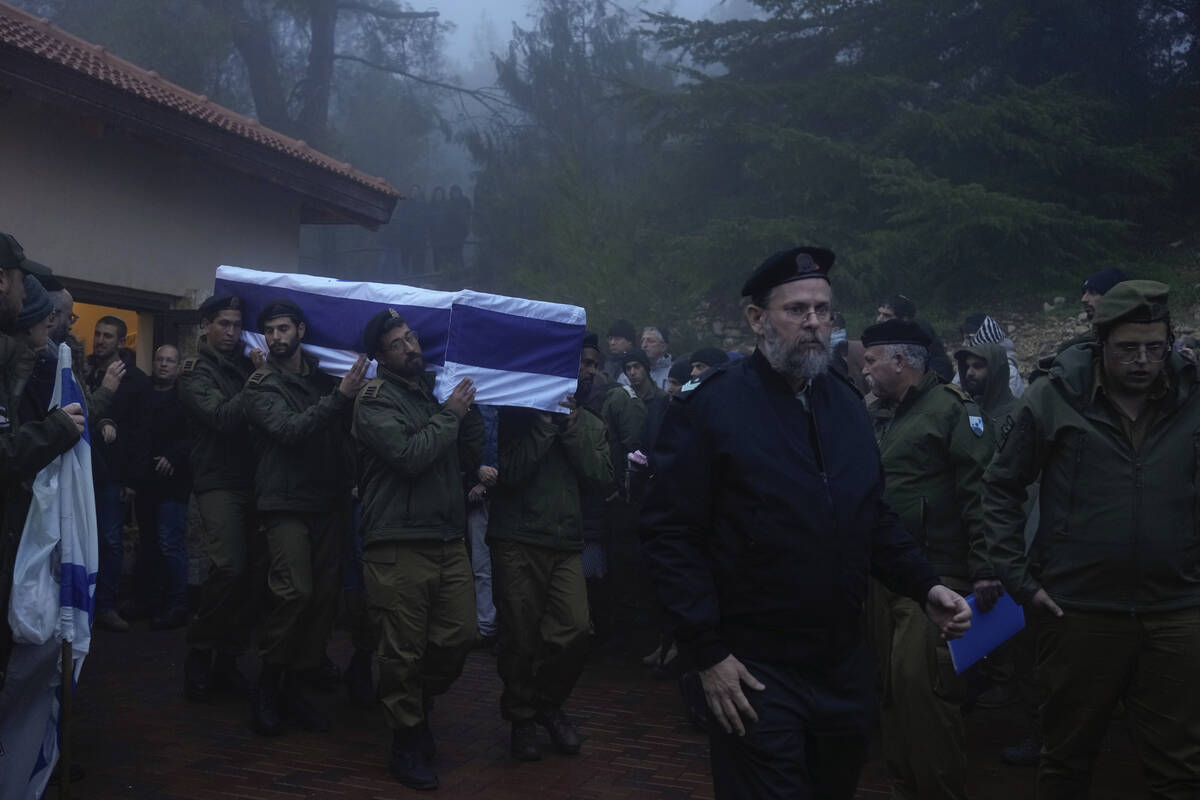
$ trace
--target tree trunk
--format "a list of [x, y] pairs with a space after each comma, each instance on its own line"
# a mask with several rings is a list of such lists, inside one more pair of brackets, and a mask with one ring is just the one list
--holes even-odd
[[303, 103], [296, 122], [297, 133], [315, 147], [322, 148], [327, 145], [328, 133], [328, 117], [334, 66], [335, 36], [338, 8], [336, 0], [310, 0], [309, 6], [310, 36], [310, 45], [306, 75], [304, 80]]

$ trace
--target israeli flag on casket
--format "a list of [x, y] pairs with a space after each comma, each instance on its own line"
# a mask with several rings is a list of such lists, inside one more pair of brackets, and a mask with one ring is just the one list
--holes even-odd
[[476, 404], [522, 406], [553, 412], [565, 411], [559, 404], [566, 394], [574, 391], [578, 374], [579, 353], [586, 325], [586, 311], [576, 306], [521, 299], [466, 290], [446, 292], [394, 284], [346, 281], [330, 278], [220, 266], [216, 273], [214, 293], [236, 295], [242, 300], [245, 324], [244, 339], [251, 347], [264, 348], [265, 340], [256, 328], [257, 315], [270, 301], [287, 298], [301, 307], [307, 319], [304, 348], [320, 359], [322, 371], [343, 376], [362, 349], [362, 332], [368, 320], [381, 309], [394, 308], [418, 334], [428, 367], [438, 373], [434, 395], [442, 402], [465, 376], [476, 382]]

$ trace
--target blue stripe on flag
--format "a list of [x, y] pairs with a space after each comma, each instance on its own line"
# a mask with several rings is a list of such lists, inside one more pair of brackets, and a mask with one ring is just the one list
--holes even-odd
[[[84, 416], [86, 421], [86, 403], [80, 388], [75, 380], [71, 367], [63, 367], [61, 371], [61, 389], [60, 406], [65, 406], [74, 403], [79, 403], [84, 410]], [[89, 427], [85, 422], [82, 438], [90, 447], [90, 434]]]
[[85, 565], [70, 563], [61, 563], [60, 604], [72, 607], [88, 613], [89, 623], [94, 614], [94, 600], [90, 587], [96, 583], [97, 577], [95, 573], [89, 575]]
[[362, 352], [362, 332], [370, 318], [382, 309], [394, 308], [419, 335], [426, 362], [439, 365], [444, 364], [450, 316], [450, 309], [395, 304], [333, 296], [217, 278], [213, 293], [237, 295], [243, 302], [244, 325], [249, 330], [256, 330], [257, 316], [269, 302], [280, 299], [290, 299], [303, 310], [307, 319], [305, 344], [358, 352]]
[[460, 364], [492, 369], [549, 375], [564, 378], [577, 378], [580, 350], [585, 326], [504, 313], [456, 303], [453, 307], [453, 328], [445, 359]]

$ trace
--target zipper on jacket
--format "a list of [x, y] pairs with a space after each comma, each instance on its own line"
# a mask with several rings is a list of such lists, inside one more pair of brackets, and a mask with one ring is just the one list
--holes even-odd
[[[827, 501], [830, 507], [833, 507], [833, 500], [827, 471], [820, 440], [818, 422], [816, 415], [814, 397], [810, 396], [809, 400], [810, 432], [815, 456], [818, 463], [818, 469], [824, 488]], [[809, 391], [813, 389], [810, 384]]]

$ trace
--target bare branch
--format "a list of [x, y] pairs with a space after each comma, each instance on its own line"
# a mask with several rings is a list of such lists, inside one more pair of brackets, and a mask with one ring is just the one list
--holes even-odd
[[440, 16], [440, 12], [434, 10], [418, 12], [414, 11], [403, 11], [395, 8], [381, 7], [364, 2], [356, 2], [352, 0], [340, 0], [336, 3], [338, 10], [369, 14], [380, 18], [395, 20], [410, 20], [435, 19]]
[[470, 97], [491, 111], [496, 104], [511, 108], [518, 108], [513, 104], [485, 90], [473, 90], [414, 74], [392, 66], [376, 63], [358, 56], [343, 54], [336, 54], [333, 59], [358, 63], [374, 69], [407, 78], [423, 84], [453, 92], [461, 96]]

